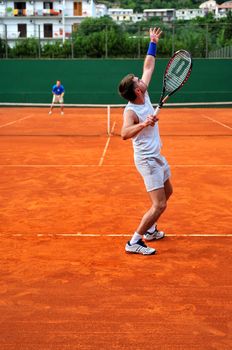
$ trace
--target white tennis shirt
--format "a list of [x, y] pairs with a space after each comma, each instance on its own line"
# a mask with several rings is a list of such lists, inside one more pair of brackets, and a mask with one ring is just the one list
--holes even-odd
[[[158, 122], [156, 122], [154, 126], [155, 127], [149, 126], [143, 129], [134, 137], [132, 139], [133, 146], [134, 150], [134, 154], [135, 158], [159, 157], [162, 144], [160, 138]], [[132, 102], [128, 102], [127, 107], [126, 105], [124, 112], [124, 116], [126, 111], [131, 110], [136, 114], [138, 118], [140, 123], [145, 121], [148, 115], [154, 115], [154, 109], [151, 103], [148, 93], [146, 91], [145, 96], [145, 104], [133, 104]]]

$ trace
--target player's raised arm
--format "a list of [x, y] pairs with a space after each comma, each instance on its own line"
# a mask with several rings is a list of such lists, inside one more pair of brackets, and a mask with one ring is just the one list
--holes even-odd
[[162, 32], [160, 28], [153, 28], [155, 29], [150, 28], [150, 42], [146, 58], [145, 58], [143, 70], [142, 80], [147, 86], [147, 88], [149, 84], [154, 70], [155, 64], [156, 51], [158, 42]]

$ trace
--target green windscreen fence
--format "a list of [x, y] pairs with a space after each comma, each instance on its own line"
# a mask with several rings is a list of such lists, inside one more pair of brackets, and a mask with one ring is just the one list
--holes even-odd
[[[126, 74], [132, 73], [141, 78], [143, 66], [143, 60], [112, 60], [0, 60], [0, 103], [50, 103], [52, 98], [51, 90], [56, 81], [60, 79], [65, 88], [65, 104], [121, 104], [126, 102], [119, 96], [117, 91], [119, 82]], [[221, 102], [232, 101], [232, 59], [195, 59], [193, 62], [193, 68], [191, 76], [187, 83], [177, 94], [170, 98], [168, 102], [178, 103], [203, 102]], [[157, 103], [161, 93], [163, 73], [168, 60], [157, 58], [155, 70], [149, 90], [151, 98], [153, 103]]]

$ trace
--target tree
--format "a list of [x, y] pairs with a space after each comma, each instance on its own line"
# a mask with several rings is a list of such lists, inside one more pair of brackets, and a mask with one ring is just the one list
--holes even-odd
[[0, 39], [0, 57], [3, 58], [5, 57], [6, 46], [4, 45], [6, 45], [4, 40], [1, 38]]
[[121, 27], [114, 22], [110, 17], [106, 16], [101, 18], [87, 18], [81, 23], [79, 28], [77, 32], [73, 34], [74, 51], [75, 57], [93, 57], [97, 58], [108, 57], [108, 56], [113, 57], [123, 55], [123, 51], [124, 43], [126, 39], [126, 35], [123, 31]]
[[[69, 56], [70, 54], [71, 56], [71, 45], [68, 41], [63, 44], [61, 41], [57, 41], [53, 43], [48, 43], [44, 44], [41, 51], [42, 51], [42, 55], [43, 57], [52, 58], [64, 58]], [[67, 50], [70, 53], [68, 54], [67, 55]]]
[[232, 13], [230, 10], [228, 14], [227, 13], [226, 23], [224, 31], [224, 36], [226, 43], [231, 44], [232, 42]]
[[97, 18], [87, 18], [83, 21], [81, 23], [78, 29], [77, 34], [77, 35], [84, 36], [90, 35], [94, 32], [100, 32], [104, 31], [106, 27], [109, 27], [114, 28], [114, 29], [117, 33], [121, 32], [120, 27], [120, 26], [115, 23], [109, 16], [103, 16], [105, 17]]
[[26, 38], [24, 39], [18, 39], [15, 45], [11, 50], [11, 56], [13, 57], [26, 58], [37, 57], [38, 53], [38, 40], [34, 38]]

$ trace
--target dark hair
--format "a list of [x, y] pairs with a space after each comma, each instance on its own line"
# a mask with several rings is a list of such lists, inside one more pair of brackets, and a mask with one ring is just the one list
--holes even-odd
[[133, 77], [134, 79], [134, 74], [129, 74], [123, 78], [120, 83], [118, 89], [120, 95], [124, 98], [129, 101], [134, 101], [136, 98], [137, 97], [134, 90], [134, 84]]

